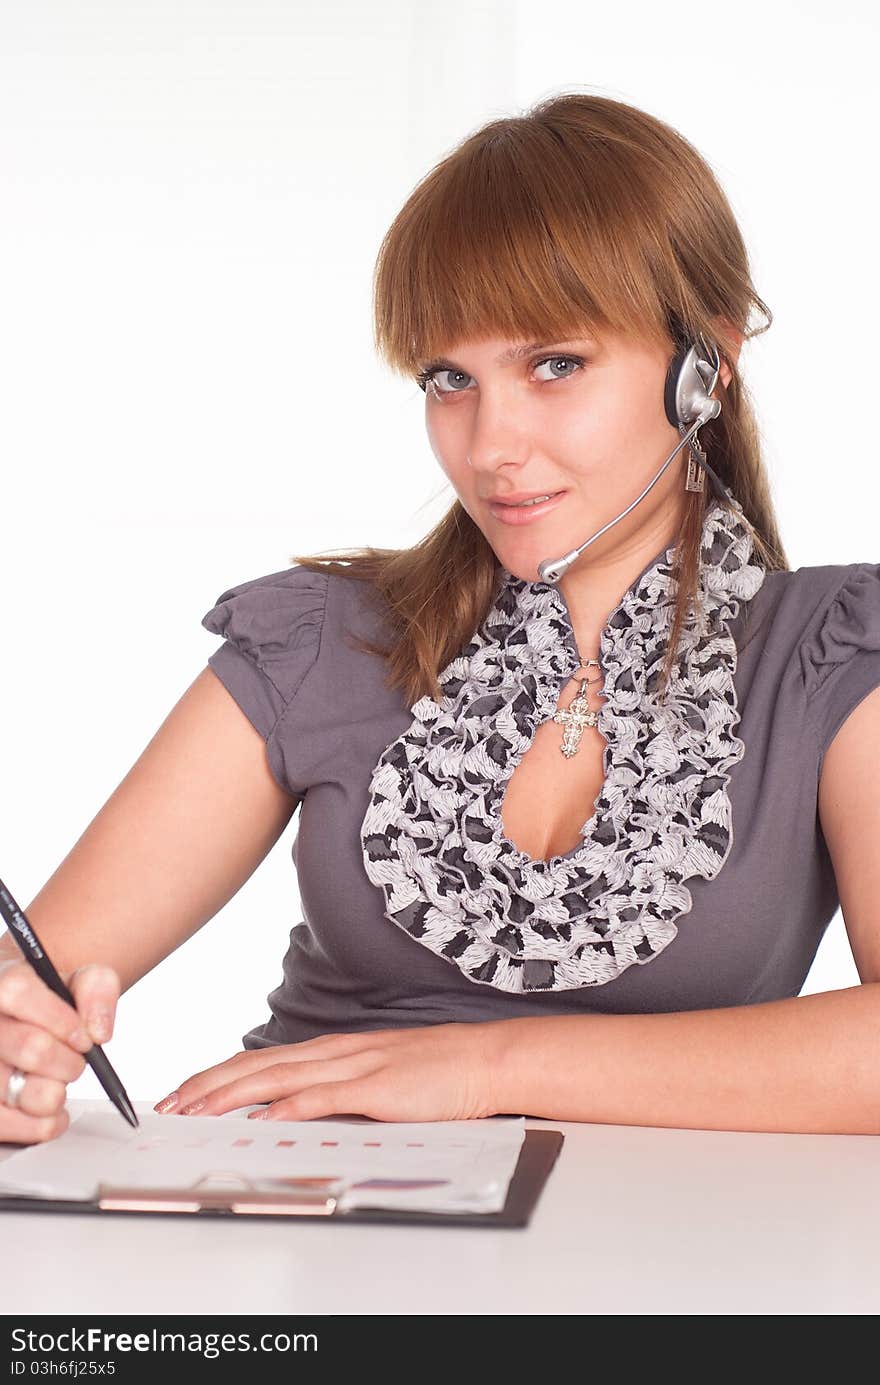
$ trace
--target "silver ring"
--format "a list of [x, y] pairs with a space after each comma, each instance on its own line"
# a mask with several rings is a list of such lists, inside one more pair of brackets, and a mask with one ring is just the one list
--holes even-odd
[[13, 1108], [18, 1106], [21, 1093], [25, 1085], [27, 1078], [26, 1074], [13, 1067], [7, 1082], [4, 1104]]

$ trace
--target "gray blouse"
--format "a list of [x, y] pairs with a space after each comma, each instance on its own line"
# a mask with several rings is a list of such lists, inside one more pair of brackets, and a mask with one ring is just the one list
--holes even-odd
[[381, 598], [362, 580], [294, 567], [238, 584], [221, 594], [201, 623], [224, 640], [207, 661], [265, 741], [272, 775], [300, 804], [293, 847], [303, 918], [293, 925], [280, 983], [269, 995], [270, 1018], [242, 1037], [245, 1049], [295, 1042], [325, 1033], [548, 1014], [676, 1011], [746, 1004], [798, 995], [839, 897], [816, 809], [823, 753], [850, 712], [880, 681], [880, 565], [865, 562], [770, 572], [752, 561], [751, 532], [736, 501], [728, 508], [713, 500], [704, 523], [700, 589], [666, 703], [654, 697], [675, 601], [671, 547], [654, 556], [611, 614], [601, 640], [605, 780], [575, 849], [546, 861], [532, 861], [504, 836], [500, 807], [507, 781], [581, 662], [565, 598], [553, 584], [523, 581], [501, 567], [494, 605], [474, 637], [440, 674], [443, 702], [424, 697], [411, 706], [384, 685], [385, 660], [354, 648], [354, 637], [391, 643]]

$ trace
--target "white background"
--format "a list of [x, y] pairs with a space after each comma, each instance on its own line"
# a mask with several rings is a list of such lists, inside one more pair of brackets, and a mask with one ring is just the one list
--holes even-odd
[[[286, 566], [292, 554], [365, 544], [401, 546], [418, 540], [454, 499], [429, 449], [419, 388], [392, 375], [373, 352], [369, 281], [381, 235], [420, 177], [475, 127], [564, 89], [625, 100], [670, 122], [695, 144], [720, 177], [746, 238], [757, 288], [776, 316], [769, 334], [745, 347], [740, 362], [756, 401], [790, 566], [876, 560], [873, 425], [860, 421], [877, 320], [875, 110], [878, 11], [866, 3], [755, 3], [696, 10], [682, 0], [617, 7], [565, 0], [546, 6], [489, 0], [346, 2], [6, 0], [0, 7], [0, 215], [3, 645], [0, 876], [25, 907], [67, 853], [219, 643], [199, 622], [227, 586]], [[109, 1054], [133, 1098], [156, 1100], [191, 1073], [231, 1056], [245, 1031], [262, 1021], [299, 908], [290, 851], [298, 815], [261, 867], [216, 919], [123, 997]], [[839, 912], [804, 989], [819, 991], [858, 983]], [[89, 1070], [70, 1093], [102, 1094]]]

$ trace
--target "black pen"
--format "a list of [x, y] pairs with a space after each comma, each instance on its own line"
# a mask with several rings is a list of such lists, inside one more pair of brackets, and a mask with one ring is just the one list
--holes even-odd
[[[59, 975], [22, 910], [0, 879], [0, 915], [11, 931], [25, 958], [44, 982], [76, 1011], [75, 999]], [[100, 1046], [94, 1044], [83, 1056], [96, 1075], [107, 1095], [130, 1125], [139, 1128], [139, 1120], [119, 1078]]]

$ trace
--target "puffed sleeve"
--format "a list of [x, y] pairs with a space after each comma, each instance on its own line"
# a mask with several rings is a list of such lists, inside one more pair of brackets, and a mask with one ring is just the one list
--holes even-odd
[[302, 793], [288, 783], [276, 733], [281, 718], [293, 702], [302, 683], [318, 659], [325, 614], [329, 575], [297, 566], [240, 583], [222, 593], [200, 622], [209, 632], [222, 636], [224, 641], [206, 661], [267, 743], [268, 760], [274, 777], [285, 791], [300, 797]]
[[880, 565], [865, 562], [849, 565], [842, 582], [817, 625], [806, 637], [800, 650], [808, 712], [817, 733], [821, 757], [849, 715], [880, 682]]

